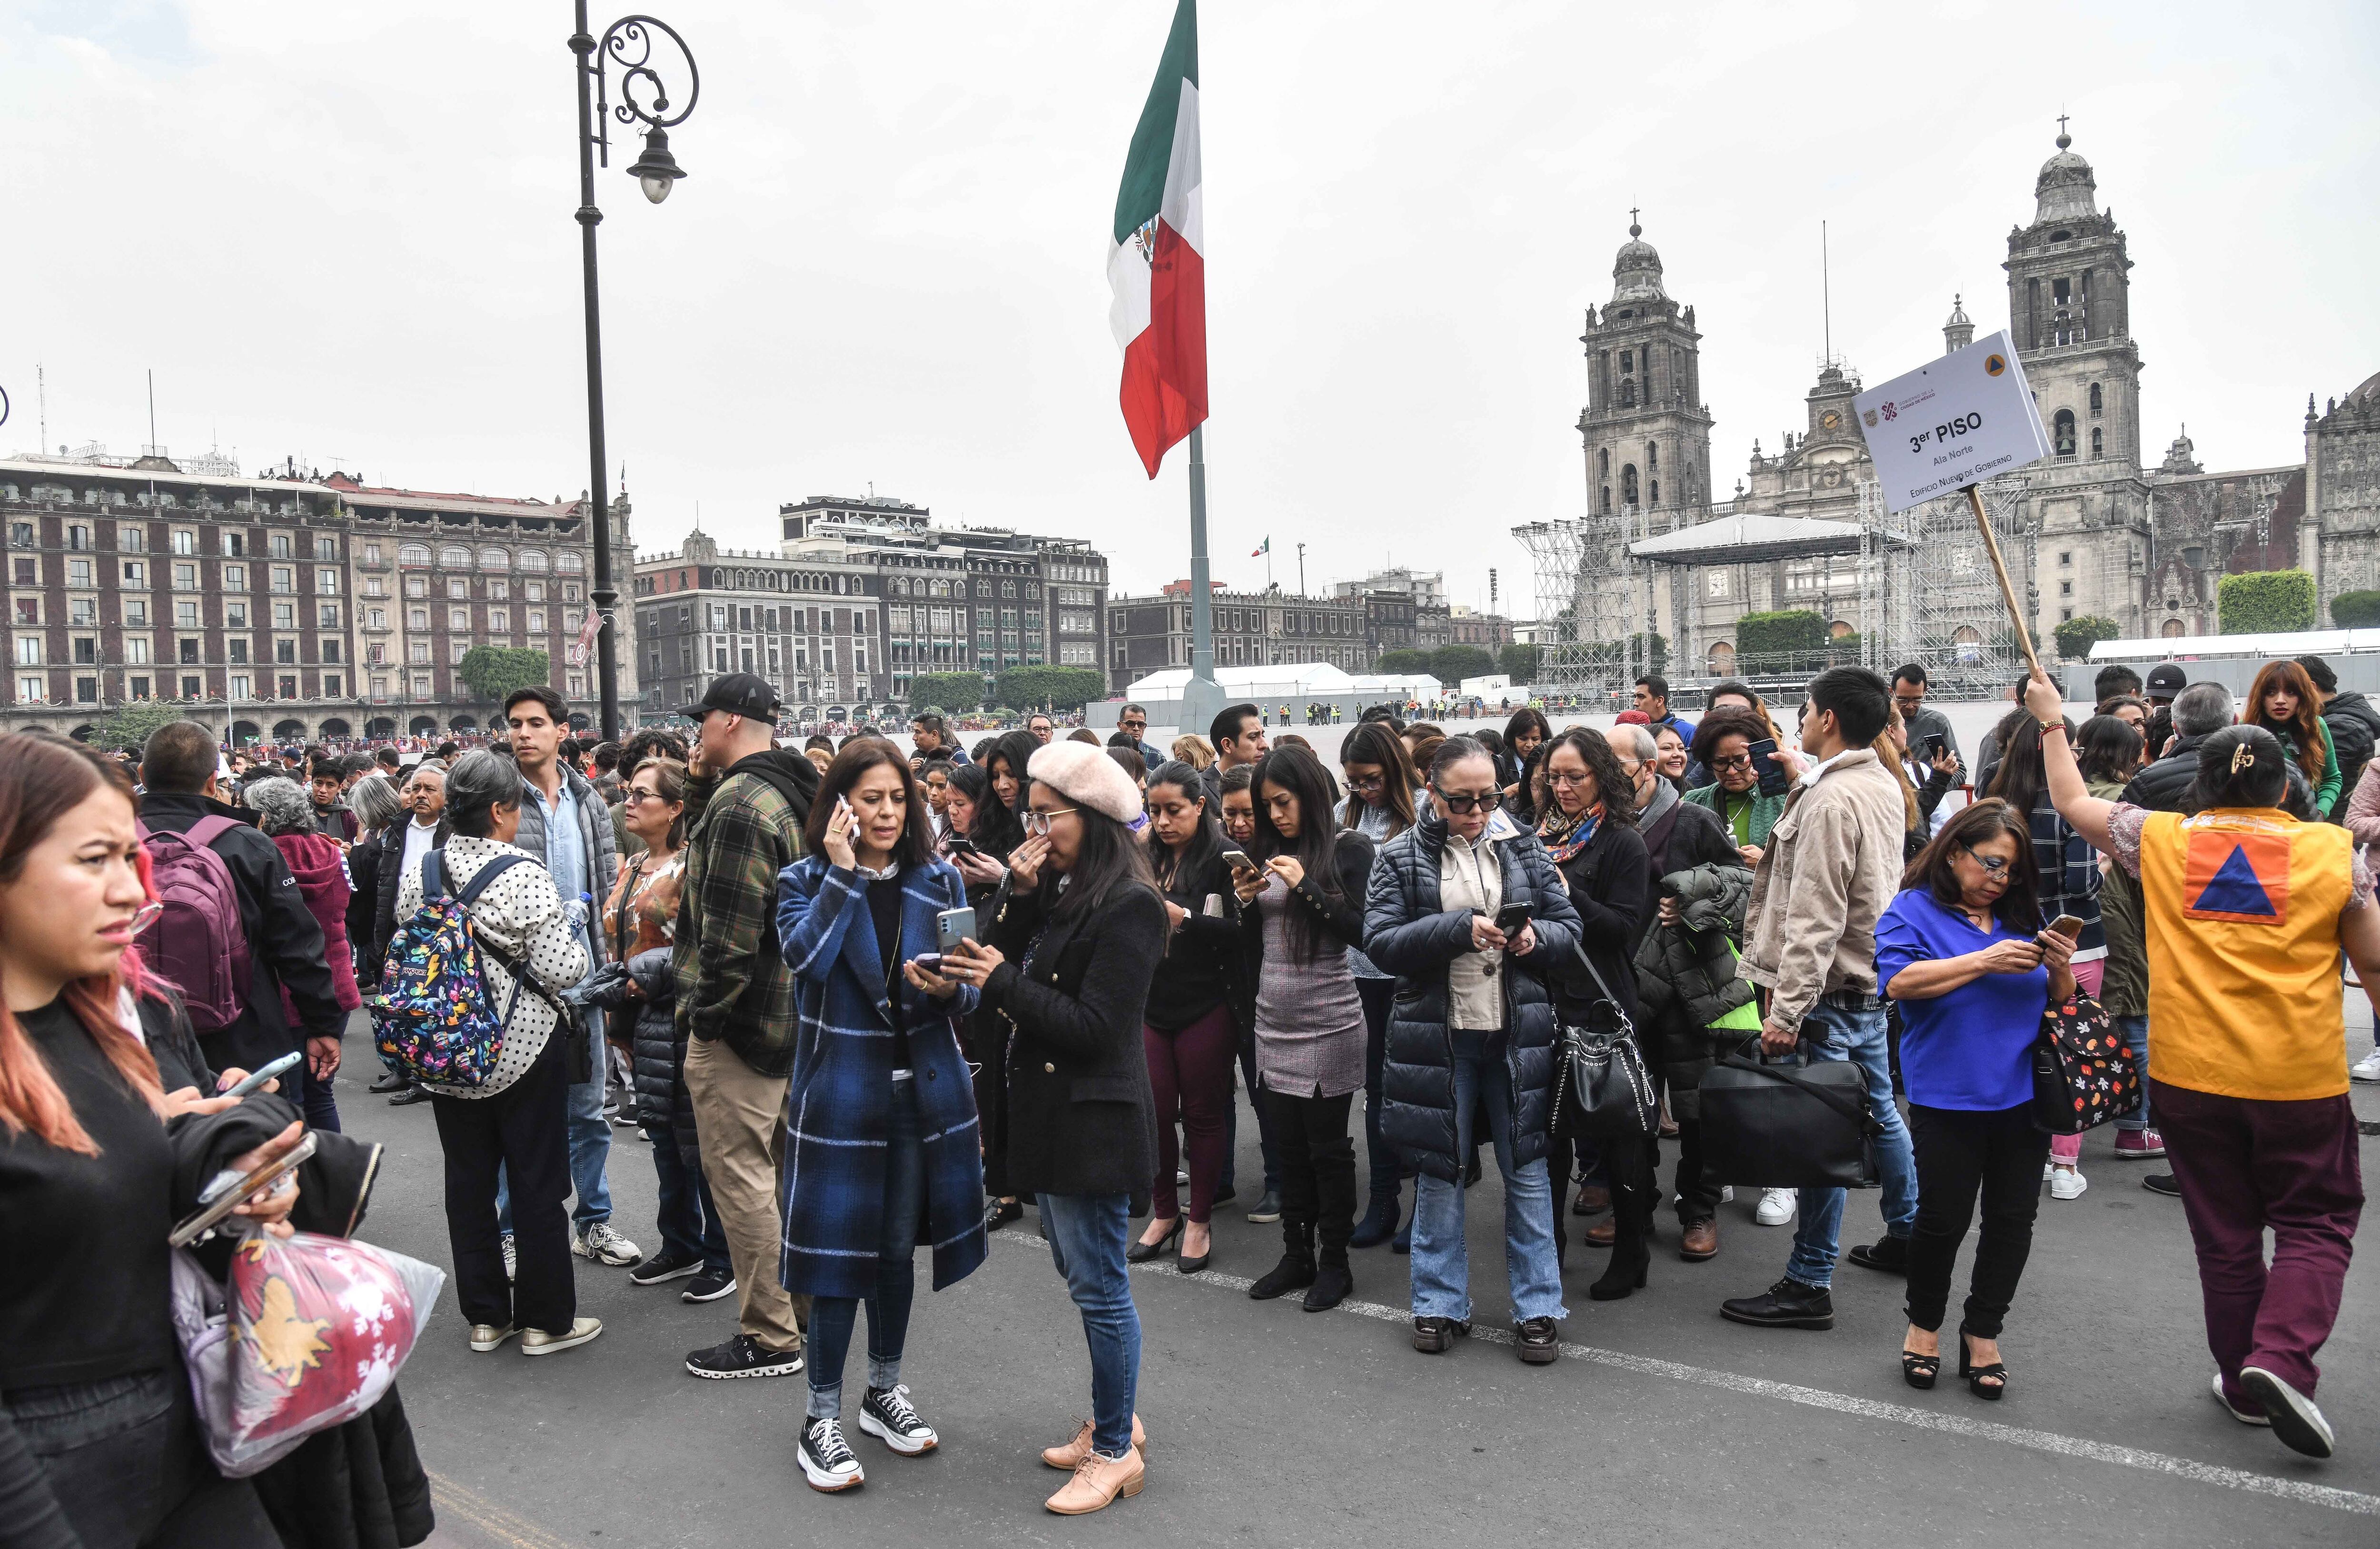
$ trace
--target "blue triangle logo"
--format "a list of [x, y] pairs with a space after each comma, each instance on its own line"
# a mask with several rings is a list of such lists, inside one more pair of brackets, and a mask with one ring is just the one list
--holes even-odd
[[2197, 912], [2277, 918], [2277, 914], [2262, 881], [2257, 877], [2243, 846], [2236, 846], [2192, 906]]

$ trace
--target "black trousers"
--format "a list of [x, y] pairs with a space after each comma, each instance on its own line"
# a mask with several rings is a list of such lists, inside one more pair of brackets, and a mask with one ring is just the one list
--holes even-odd
[[[518, 1082], [492, 1097], [468, 1099], [432, 1094], [432, 1107], [444, 1156], [444, 1194], [459, 1305], [469, 1324], [567, 1332], [576, 1318], [567, 1203], [572, 1190], [566, 1139], [567, 1070], [564, 1041], [556, 1036]], [[495, 1202], [499, 1167], [508, 1178], [517, 1257], [516, 1280], [506, 1283]]]
[[1998, 1338], [2026, 1262], [2050, 1138], [2033, 1126], [2029, 1104], [1994, 1111], [1942, 1109], [1912, 1104], [1908, 1111], [1920, 1197], [1908, 1253], [1907, 1317], [1913, 1326], [1937, 1332], [1944, 1320], [1954, 1261], [1981, 1196], [1983, 1215], [1963, 1317], [1964, 1329], [1981, 1337]]
[[1316, 1231], [1323, 1262], [1343, 1265], [1356, 1210], [1355, 1168], [1349, 1129], [1353, 1093], [1331, 1097], [1296, 1097], [1268, 1090], [1263, 1095], [1272, 1124], [1281, 1173], [1281, 1191], [1284, 1235], [1300, 1234], [1309, 1226]]
[[1675, 1174], [1676, 1212], [1682, 1224], [1715, 1217], [1722, 1180], [1705, 1176], [1705, 1131], [1701, 1119], [1681, 1117], [1677, 1119], [1679, 1147]]
[[[248, 1549], [278, 1542], [249, 1480], [221, 1478], [209, 1456], [184, 1366], [177, 1353], [169, 1368], [77, 1384], [14, 1389], [6, 1395], [7, 1422], [0, 1422], [0, 1498], [11, 1503], [0, 1524], [0, 1536], [9, 1543], [49, 1543], [67, 1537], [89, 1549]], [[26, 1503], [24, 1495], [44, 1481], [58, 1507], [55, 1514]]]

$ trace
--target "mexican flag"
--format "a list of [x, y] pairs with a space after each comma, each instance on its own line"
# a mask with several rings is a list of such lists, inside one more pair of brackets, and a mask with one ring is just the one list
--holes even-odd
[[1181, 0], [1151, 91], [1132, 138], [1113, 222], [1108, 273], [1114, 297], [1110, 320], [1124, 356], [1119, 401], [1132, 439], [1150, 478], [1156, 478], [1163, 454], [1208, 417], [1196, 0]]

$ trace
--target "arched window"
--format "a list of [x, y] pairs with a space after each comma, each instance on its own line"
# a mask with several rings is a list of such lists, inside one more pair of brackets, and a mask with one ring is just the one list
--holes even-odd
[[577, 574], [584, 571], [584, 557], [575, 551], [565, 551], [557, 557], [555, 568], [559, 572], [565, 574]]
[[2179, 638], [2186, 635], [2186, 628], [2182, 621], [2176, 619], [2171, 619], [2165, 622], [2161, 628], [2161, 636], [2168, 638]]
[[2089, 411], [2093, 418], [2099, 418], [2103, 412], [2103, 395], [2101, 384], [2095, 381], [2089, 385], [2088, 399]]
[[550, 567], [547, 554], [541, 550], [528, 549], [521, 551], [518, 557], [518, 568], [525, 572], [543, 573]]
[[2094, 426], [2090, 433], [2091, 457], [2095, 460], [2103, 456], [2103, 429]]
[[1608, 479], [1610, 472], [1610, 460], [1609, 452], [1608, 448], [1598, 450], [1598, 477]]
[[1660, 486], [1658, 478], [1649, 479], [1649, 486], [1648, 503], [1658, 508], [1660, 503]]
[[1621, 385], [1621, 407], [1633, 407], [1636, 401], [1634, 385], [1632, 380], [1623, 380]]
[[1607, 483], [1601, 487], [1601, 496], [1600, 508], [1602, 513], [1609, 514], [1612, 512], [1613, 506], [1611, 487]]
[[440, 554], [440, 564], [444, 567], [456, 568], [468, 568], [472, 557], [468, 549], [458, 545], [448, 545], [442, 549]]
[[480, 550], [479, 555], [479, 565], [482, 570], [502, 572], [509, 567], [509, 554], [504, 548], [487, 547]]
[[1725, 676], [1732, 674], [1735, 669], [1735, 648], [1731, 643], [1721, 641], [1711, 646], [1707, 653], [1707, 670], [1714, 676]]
[[2076, 418], [2070, 409], [2059, 409], [2054, 417], [2053, 441], [2056, 455], [2070, 459], [2076, 455], [2077, 448]]
[[1983, 651], [1983, 636], [1977, 629], [1971, 625], [1961, 625], [1955, 630], [1952, 637], [1954, 656], [1962, 664], [1973, 665], [1981, 661]]
[[1625, 465], [1622, 469], [1621, 481], [1621, 501], [1624, 505], [1633, 506], [1639, 503], [1639, 480], [1638, 472], [1634, 465]]
[[1646, 466], [1648, 473], [1658, 473], [1658, 444], [1649, 442], [1646, 445]]
[[431, 551], [425, 544], [407, 544], [400, 547], [399, 564], [406, 566], [428, 566], [431, 563]]

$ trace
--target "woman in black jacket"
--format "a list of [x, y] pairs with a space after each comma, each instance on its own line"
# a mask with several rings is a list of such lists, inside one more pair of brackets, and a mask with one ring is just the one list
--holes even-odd
[[1064, 1515], [1096, 1510], [1142, 1487], [1144, 1433], [1134, 1411], [1142, 1337], [1125, 1267], [1130, 1217], [1145, 1208], [1157, 1150], [1144, 1032], [1147, 996], [1167, 939], [1167, 914], [1128, 825], [1142, 810], [1139, 788], [1100, 747], [1063, 741], [1031, 755], [1027, 840], [1008, 857], [1009, 877], [984, 942], [969, 939], [944, 960], [946, 974], [981, 988], [983, 1003], [998, 1014], [1010, 1041], [996, 1160], [1011, 1191], [1035, 1195], [1044, 1234], [1081, 1315], [1091, 1353], [1093, 1419], [1070, 1441], [1044, 1451], [1044, 1462], [1075, 1473], [1047, 1505]]
[[[1026, 837], [1014, 810], [994, 792], [993, 778], [983, 762], [958, 766], [951, 771], [945, 815], [948, 822], [939, 853], [960, 872], [968, 905], [977, 911], [979, 932], [991, 916], [993, 902], [1007, 874], [1004, 860]], [[987, 1192], [986, 1228], [993, 1230], [1022, 1216], [1023, 1206], [1000, 1175], [998, 1132], [1005, 1075], [1006, 1028], [989, 1009], [979, 1006], [959, 1022], [963, 1050], [974, 1071], [974, 1084], [984, 1146]], [[990, 739], [978, 749], [987, 758], [999, 748], [998, 741]]]
[[[1606, 999], [1633, 1027], [1638, 1007], [1633, 962], [1651, 912], [1648, 853], [1634, 828], [1633, 792], [1607, 740], [1597, 731], [1573, 727], [1547, 746], [1538, 772], [1539, 836], [1580, 916], [1583, 962], [1577, 957], [1549, 969], [1565, 1023], [1596, 1025], [1595, 1007]], [[1595, 1301], [1620, 1300], [1643, 1284], [1649, 1257], [1648, 1239], [1657, 1196], [1658, 1137], [1649, 1131], [1637, 1140], [1606, 1141], [1599, 1148], [1610, 1182], [1614, 1216], [1585, 1234], [1588, 1244], [1614, 1248], [1607, 1272], [1589, 1288]], [[1559, 1259], [1563, 1237], [1563, 1212], [1553, 1212]], [[1560, 1135], [1574, 1144], [1587, 1137]]]
[[[1179, 1239], [1178, 1269], [1185, 1275], [1206, 1268], [1211, 1258], [1210, 1217], [1223, 1167], [1227, 1113], [1233, 1101], [1232, 1065], [1239, 1047], [1232, 996], [1241, 971], [1240, 905], [1229, 867], [1220, 859], [1223, 844], [1220, 825], [1208, 809], [1198, 770], [1186, 763], [1170, 760], [1152, 774], [1145, 798], [1150, 824], [1143, 840], [1169, 921], [1169, 942], [1150, 985], [1143, 1035], [1152, 1084], [1159, 1145], [1153, 1187], [1156, 1211], [1127, 1259], [1136, 1263], [1156, 1257]], [[1185, 1225], [1176, 1184], [1181, 1153], [1186, 1155], [1191, 1195]], [[1174, 1141], [1177, 1114], [1183, 1136], [1179, 1151]]]
[[1255, 1059], [1281, 1170], [1283, 1257], [1248, 1289], [1252, 1299], [1268, 1300], [1305, 1287], [1307, 1312], [1337, 1305], [1354, 1289], [1347, 1253], [1355, 1214], [1355, 1174], [1348, 1125], [1354, 1094], [1365, 1084], [1366, 1022], [1347, 950], [1360, 940], [1373, 845], [1361, 831], [1339, 828], [1329, 776], [1307, 748], [1283, 742], [1257, 764], [1255, 854], [1263, 867], [1235, 875], [1249, 975], [1255, 985]]
[[[1411, 1242], [1415, 1349], [1435, 1354], [1470, 1327], [1462, 1178], [1472, 1149], [1474, 1115], [1484, 1111], [1504, 1185], [1506, 1253], [1520, 1358], [1534, 1365], [1556, 1359], [1561, 1301], [1548, 1168], [1555, 1040], [1554, 1006], [1540, 973], [1571, 956], [1580, 922], [1541, 843], [1500, 809], [1493, 763], [1477, 741], [1457, 736], [1441, 744], [1429, 768], [1430, 810], [1415, 827], [1381, 848], [1369, 881], [1365, 951], [1399, 980], [1388, 1034], [1383, 1133], [1419, 1174]], [[1524, 911], [1528, 920], [1507, 932], [1496, 923]]]

